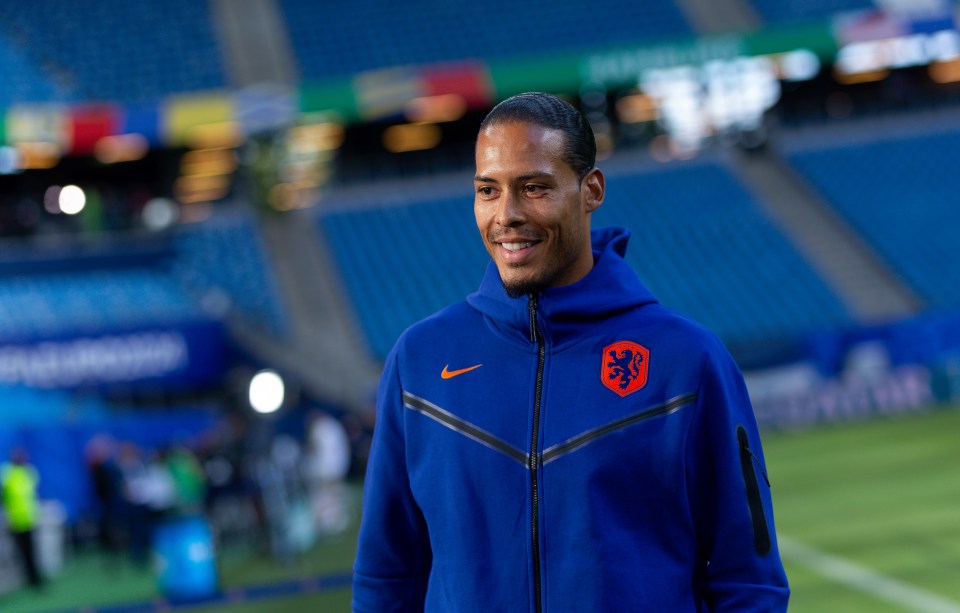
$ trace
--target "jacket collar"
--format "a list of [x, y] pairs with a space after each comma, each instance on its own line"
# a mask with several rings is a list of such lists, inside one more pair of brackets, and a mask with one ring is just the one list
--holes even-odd
[[[591, 235], [595, 266], [583, 279], [570, 285], [546, 288], [537, 295], [538, 321], [541, 332], [548, 343], [558, 345], [582, 336], [591, 323], [627, 310], [658, 301], [645, 286], [624, 258], [630, 235], [629, 229], [612, 227], [593, 230]], [[510, 336], [520, 335], [520, 339], [530, 340], [529, 296], [510, 298], [505, 292], [495, 264], [491, 260], [478, 290], [467, 297], [467, 302], [493, 320], [494, 324]]]

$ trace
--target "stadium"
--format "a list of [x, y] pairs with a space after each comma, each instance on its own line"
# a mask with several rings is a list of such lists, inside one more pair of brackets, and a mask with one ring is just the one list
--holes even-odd
[[482, 117], [500, 100], [525, 91], [560, 94], [584, 112], [594, 131], [608, 193], [593, 225], [629, 227], [633, 235], [627, 260], [660, 301], [716, 331], [744, 373], [764, 442], [783, 560], [792, 587], [791, 611], [960, 612], [960, 448], [953, 437], [960, 427], [960, 29], [954, 0], [600, 0], [590, 3], [427, 2], [269, 0], [0, 2], [0, 463], [22, 449], [38, 472], [41, 511], [34, 544], [44, 586], [30, 587], [5, 532], [0, 539], [0, 611], [346, 611], [378, 378], [392, 345], [408, 326], [476, 290], [488, 261], [473, 214], [474, 143]]

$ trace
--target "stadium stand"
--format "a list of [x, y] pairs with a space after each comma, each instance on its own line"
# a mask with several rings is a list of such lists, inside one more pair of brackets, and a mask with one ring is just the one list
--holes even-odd
[[960, 307], [960, 272], [955, 265], [957, 245], [956, 230], [960, 225], [960, 210], [957, 206], [956, 195], [960, 189], [960, 176], [954, 170], [955, 153], [960, 147], [960, 132], [952, 130], [934, 134], [879, 138], [870, 142], [835, 144], [795, 150], [789, 154], [789, 160], [802, 174], [907, 282], [936, 310]]
[[283, 334], [288, 330], [275, 279], [271, 275], [263, 240], [253, 218], [245, 216], [228, 216], [181, 228], [174, 237], [177, 255], [172, 267], [174, 275], [190, 295], [207, 310], [215, 312], [233, 311], [255, 328], [260, 328], [275, 334]]
[[[136, 3], [119, 0], [82, 0], [67, 2], [38, 0], [29, 2], [5, 2], [0, 5], [0, 39], [15, 40], [24, 64], [38, 68], [18, 71], [34, 84], [30, 89], [4, 92], [19, 102], [60, 101], [110, 101], [126, 103], [153, 103], [169, 93], [223, 88], [226, 81], [207, 3], [188, 0]], [[38, 70], [45, 74], [45, 79], [36, 76]]]
[[750, 0], [753, 6], [766, 22], [780, 24], [826, 18], [838, 12], [868, 9], [877, 9], [876, 4], [871, 0]]
[[148, 323], [155, 324], [199, 317], [200, 310], [188, 300], [174, 278], [159, 271], [145, 270], [94, 270], [83, 272], [43, 274], [0, 279], [0, 337], [33, 335], [43, 337], [67, 331], [72, 332], [102, 331]]
[[849, 323], [850, 315], [828, 287], [780, 231], [765, 217], [747, 192], [722, 165], [710, 162], [681, 166], [665, 171], [611, 177], [604, 206], [596, 213], [595, 225], [621, 225], [631, 228], [634, 235], [627, 258], [661, 301], [699, 320], [733, 346], [774, 341], [793, 337], [803, 331]]
[[90, 256], [79, 257], [75, 254], [37, 256], [24, 260], [12, 259], [0, 262], [0, 338], [25, 338], [70, 333], [102, 332], [144, 325], [173, 324], [202, 318], [236, 316], [255, 328], [279, 335], [286, 331], [286, 321], [274, 281], [270, 275], [261, 239], [251, 218], [235, 217], [179, 228], [168, 243], [144, 253], [132, 254], [124, 248], [103, 247]]
[[[759, 209], [730, 173], [717, 163], [692, 163], [654, 172], [609, 175], [606, 204], [595, 214], [594, 226], [619, 225], [630, 227], [634, 235], [626, 258], [662, 302], [689, 314], [717, 332], [734, 348], [785, 342], [804, 331], [849, 323], [850, 315], [820, 277]], [[488, 259], [477, 237], [469, 194], [463, 197], [324, 215], [319, 224], [333, 248], [340, 271], [374, 353], [382, 359], [404, 327], [475, 290]]]
[[586, 47], [599, 47], [640, 40], [689, 35], [692, 29], [673, 0], [601, 0], [591, 3], [589, 11], [580, 3], [567, 1], [551, 3], [546, 11], [542, 5], [496, 0], [484, 3], [482, 9], [464, 0], [438, 3], [427, 0], [417, 0], [389, 8], [373, 0], [345, 3], [317, 3], [310, 0], [280, 0], [294, 50], [305, 80], [319, 80], [387, 67], [481, 58], [489, 59], [570, 51]]
[[373, 354], [381, 359], [386, 356], [400, 332], [414, 322], [476, 290], [489, 257], [476, 237], [476, 229], [470, 197], [468, 192], [464, 197], [417, 202], [411, 201], [394, 206], [357, 211], [343, 211], [319, 217], [319, 229], [324, 232]]
[[44, 100], [50, 100], [59, 98], [57, 90], [47, 78], [42, 69], [35, 65], [26, 52], [16, 45], [11, 44], [4, 36], [0, 35], [0, 74], [4, 75], [5, 85], [0, 91], [0, 108], [4, 108], [21, 101]]

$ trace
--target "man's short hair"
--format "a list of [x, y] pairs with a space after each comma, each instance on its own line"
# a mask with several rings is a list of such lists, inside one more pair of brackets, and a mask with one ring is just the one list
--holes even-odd
[[503, 100], [491, 110], [481, 124], [480, 132], [489, 126], [514, 122], [527, 123], [550, 129], [562, 131], [566, 135], [565, 142], [564, 160], [576, 173], [580, 180], [594, 167], [596, 159], [596, 140], [590, 124], [581, 112], [568, 102], [554, 95], [540, 92], [532, 92], [519, 94]]

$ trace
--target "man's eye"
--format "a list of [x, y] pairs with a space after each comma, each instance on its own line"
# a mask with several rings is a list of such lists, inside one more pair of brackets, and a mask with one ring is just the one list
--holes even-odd
[[524, 185], [523, 190], [525, 193], [532, 194], [536, 194], [542, 192], [545, 188], [541, 185], [532, 184]]
[[480, 196], [489, 197], [494, 194], [494, 188], [487, 186], [481, 186], [477, 188], [477, 192]]

